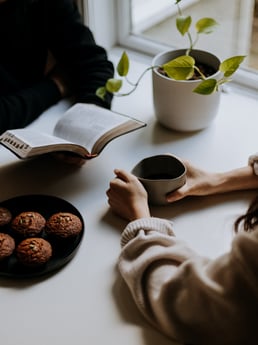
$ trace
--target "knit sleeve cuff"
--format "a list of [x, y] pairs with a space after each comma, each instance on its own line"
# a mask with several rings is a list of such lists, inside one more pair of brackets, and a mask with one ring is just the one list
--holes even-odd
[[255, 175], [258, 175], [258, 153], [254, 153], [256, 154], [251, 155], [248, 160], [248, 164], [253, 167], [253, 171]]
[[172, 226], [172, 221], [167, 220], [153, 217], [148, 217], [150, 218], [144, 218], [138, 219], [129, 223], [124, 230], [121, 237], [121, 247], [123, 247], [131, 240], [136, 237], [139, 231], [142, 230], [145, 232], [155, 231], [164, 234], [171, 236], [174, 236], [174, 234]]

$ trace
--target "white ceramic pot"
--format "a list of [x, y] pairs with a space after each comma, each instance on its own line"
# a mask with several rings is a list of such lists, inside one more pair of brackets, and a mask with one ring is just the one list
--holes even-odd
[[[160, 74], [157, 69], [153, 69], [152, 75], [153, 85], [153, 98], [155, 113], [158, 121], [167, 128], [182, 131], [193, 131], [203, 129], [209, 126], [217, 114], [220, 98], [220, 92], [215, 92], [210, 95], [200, 95], [193, 92], [193, 89], [201, 82], [198, 80], [194, 80], [180, 81], [172, 79]], [[193, 50], [191, 54], [195, 59], [203, 63], [210, 65], [217, 71], [221, 61], [215, 56], [205, 51], [197, 50]], [[169, 51], [158, 54], [152, 61], [153, 66], [161, 65], [179, 56], [184, 55], [186, 50], [176, 50], [174, 51]], [[218, 79], [221, 73], [218, 70], [211, 78]]]

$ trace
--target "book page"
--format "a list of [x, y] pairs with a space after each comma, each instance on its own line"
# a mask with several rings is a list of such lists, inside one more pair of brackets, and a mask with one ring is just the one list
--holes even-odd
[[67, 150], [77, 152], [83, 156], [85, 156], [87, 153], [84, 148], [78, 145], [75, 146], [74, 143], [70, 143], [69, 141], [44, 133], [40, 132], [30, 129], [16, 129], [14, 130], [10, 130], [1, 135], [0, 140], [1, 144], [8, 148], [20, 157], [23, 158], [28, 157], [39, 154], [54, 151]]
[[32, 129], [28, 129], [24, 128], [26, 129], [20, 129], [10, 130], [9, 133], [15, 133], [15, 137], [22, 142], [26, 143], [28, 145], [33, 148], [37, 147], [41, 147], [45, 145], [53, 145], [61, 143], [67, 143], [67, 140], [61, 139], [63, 138], [53, 136], [46, 133], [39, 132]]
[[94, 145], [100, 137], [109, 131], [124, 123], [128, 122], [131, 118], [97, 106], [92, 104], [83, 104], [79, 103], [72, 106], [58, 122], [54, 130], [54, 135], [58, 136], [67, 140], [81, 145], [87, 148], [90, 153]]

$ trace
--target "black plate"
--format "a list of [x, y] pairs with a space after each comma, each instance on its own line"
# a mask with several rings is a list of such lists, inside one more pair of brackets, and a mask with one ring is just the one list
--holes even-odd
[[[53, 214], [59, 212], [69, 212], [78, 216], [82, 222], [83, 228], [79, 235], [71, 239], [63, 241], [54, 241], [47, 237], [43, 230], [41, 237], [46, 239], [52, 244], [53, 254], [50, 260], [43, 266], [39, 268], [29, 268], [22, 265], [18, 262], [14, 252], [11, 256], [0, 263], [0, 276], [4, 277], [19, 278], [29, 278], [41, 276], [48, 274], [60, 268], [70, 261], [75, 255], [83, 237], [84, 231], [84, 224], [82, 216], [74, 206], [66, 201], [57, 197], [45, 195], [23, 195], [25, 196], [20, 196], [1, 202], [0, 207], [7, 207], [11, 212], [13, 217], [24, 211], [35, 211], [40, 213], [47, 219]], [[17, 243], [20, 239], [14, 236], [9, 226], [0, 227], [0, 232], [4, 232], [8, 233], [14, 237]]]

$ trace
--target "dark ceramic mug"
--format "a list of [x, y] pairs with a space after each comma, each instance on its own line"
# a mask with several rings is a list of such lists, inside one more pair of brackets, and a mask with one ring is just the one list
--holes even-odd
[[145, 158], [138, 163], [132, 170], [132, 174], [134, 174], [144, 186], [148, 194], [148, 199], [150, 204], [155, 205], [163, 205], [167, 204], [166, 197], [167, 194], [179, 188], [185, 184], [186, 178], [186, 168], [184, 164], [175, 156], [168, 154], [161, 154]]

